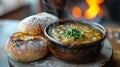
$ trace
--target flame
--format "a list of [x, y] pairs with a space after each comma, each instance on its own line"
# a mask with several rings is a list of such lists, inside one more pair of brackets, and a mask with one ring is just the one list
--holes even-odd
[[105, 1], [103, 0], [97, 0], [97, 2], [99, 5], [103, 3]]
[[102, 9], [99, 5], [103, 3], [105, 1], [103, 0], [86, 0], [87, 3], [89, 7], [84, 13], [85, 17], [88, 19], [94, 19], [97, 15], [102, 13]]
[[82, 13], [81, 9], [77, 6], [74, 6], [72, 10], [72, 15], [76, 18], [77, 18], [81, 17]]

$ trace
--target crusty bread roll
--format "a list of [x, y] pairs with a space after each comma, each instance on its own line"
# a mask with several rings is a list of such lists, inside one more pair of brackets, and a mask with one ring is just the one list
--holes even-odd
[[38, 17], [35, 15], [28, 17], [24, 19], [19, 23], [18, 28], [19, 32], [22, 32], [28, 34], [37, 35], [42, 33], [42, 27], [39, 22]]
[[16, 33], [14, 33], [7, 42], [6, 45], [6, 47], [5, 48], [7, 53], [10, 58], [16, 61], [24, 62], [28, 62], [38, 60], [46, 56], [48, 52], [47, 45], [48, 44], [45, 38], [39, 35], [30, 35], [18, 32]]
[[57, 21], [59, 21], [58, 17], [57, 17], [54, 15], [44, 12], [36, 14], [38, 15], [40, 20], [40, 24], [41, 24], [43, 28], [47, 25], [51, 23], [53, 23]]
[[30, 16], [24, 19], [19, 23], [18, 28], [19, 32], [13, 34], [8, 41], [7, 40], [6, 46], [5, 48], [8, 55], [11, 59], [22, 62], [28, 62], [37, 60], [42, 58], [45, 57], [48, 51], [47, 47], [48, 43], [44, 37], [42, 37], [44, 27], [49, 24], [58, 21], [58, 18], [55, 16], [54, 15], [43, 12], [44, 13], [38, 13], [40, 14]]
[[51, 23], [53, 23], [59, 20], [57, 17], [51, 14], [44, 12], [40, 13], [39, 14], [30, 16], [24, 19], [19, 23], [18, 28], [19, 32], [23, 32], [23, 33], [35, 35], [40, 34], [44, 31], [41, 30], [43, 30], [45, 26]]

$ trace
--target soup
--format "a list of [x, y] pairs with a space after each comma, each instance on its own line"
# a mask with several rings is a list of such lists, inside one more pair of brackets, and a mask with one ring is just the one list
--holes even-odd
[[80, 44], [94, 42], [92, 41], [96, 41], [102, 38], [103, 35], [102, 32], [94, 27], [91, 26], [87, 24], [77, 23], [65, 23], [67, 24], [62, 24], [57, 26], [52, 29], [50, 34], [51, 36], [59, 41], [66, 43], [70, 43], [78, 45]]

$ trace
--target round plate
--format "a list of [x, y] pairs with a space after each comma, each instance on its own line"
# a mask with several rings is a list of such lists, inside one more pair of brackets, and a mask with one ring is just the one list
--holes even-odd
[[51, 55], [41, 60], [27, 63], [16, 62], [16, 61], [9, 59], [11, 58], [8, 59], [10, 66], [11, 67], [100, 67], [104, 66], [107, 62], [108, 61], [109, 61], [112, 55], [112, 47], [109, 41], [107, 40], [105, 40], [104, 45], [102, 49], [101, 53], [98, 57], [98, 58], [95, 59], [95, 61], [87, 63], [88, 64], [71, 64], [58, 59], [55, 57]]

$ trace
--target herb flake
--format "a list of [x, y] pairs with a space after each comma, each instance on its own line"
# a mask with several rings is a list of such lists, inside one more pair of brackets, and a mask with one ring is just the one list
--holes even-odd
[[59, 33], [62, 35], [63, 35], [68, 38], [72, 38], [76, 39], [77, 38], [78, 39], [83, 37], [84, 35], [81, 33], [82, 32], [76, 29], [71, 29], [69, 30], [63, 30]]

